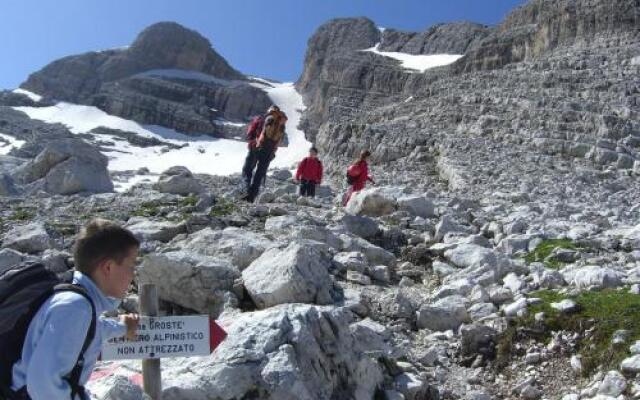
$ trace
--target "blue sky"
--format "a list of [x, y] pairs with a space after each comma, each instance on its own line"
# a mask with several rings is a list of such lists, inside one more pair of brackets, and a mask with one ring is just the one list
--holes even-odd
[[307, 41], [319, 25], [334, 17], [367, 16], [380, 26], [408, 31], [422, 31], [435, 23], [467, 20], [490, 25], [498, 24], [510, 10], [525, 0], [275, 0], [269, 2], [254, 0], [1, 0], [0, 49], [0, 89], [16, 87], [31, 74], [55, 59], [88, 51], [120, 47], [130, 44], [139, 32], [147, 26], [160, 21], [175, 21], [199, 32], [210, 40], [213, 47], [237, 69], [244, 73], [285, 81], [295, 81], [301, 73]]

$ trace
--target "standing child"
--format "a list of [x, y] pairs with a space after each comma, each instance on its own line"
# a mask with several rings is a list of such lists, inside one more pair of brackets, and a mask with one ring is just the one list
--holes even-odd
[[315, 186], [320, 184], [322, 180], [323, 170], [322, 162], [317, 157], [318, 152], [316, 148], [312, 147], [309, 152], [309, 156], [304, 158], [299, 164], [295, 175], [295, 179], [300, 182], [300, 196], [315, 197]]
[[119, 321], [102, 317], [103, 312], [115, 310], [120, 300], [124, 297], [133, 278], [140, 243], [131, 232], [110, 221], [97, 219], [86, 224], [75, 244], [74, 255], [76, 268], [72, 283], [81, 289], [57, 291], [42, 304], [29, 323], [20, 358], [13, 366], [11, 373], [11, 390], [10, 399], [30, 400], [89, 399], [84, 386], [89, 379], [100, 353], [103, 341], [113, 337], [123, 336], [134, 337], [138, 324], [138, 315], [122, 315]]
[[375, 185], [374, 180], [369, 175], [368, 165], [367, 161], [370, 156], [370, 152], [367, 150], [363, 150], [358, 159], [351, 165], [349, 167], [347, 171], [347, 179], [350, 185], [351, 185], [344, 197], [343, 206], [347, 205], [353, 193], [360, 191], [366, 186], [366, 182], [369, 181]]

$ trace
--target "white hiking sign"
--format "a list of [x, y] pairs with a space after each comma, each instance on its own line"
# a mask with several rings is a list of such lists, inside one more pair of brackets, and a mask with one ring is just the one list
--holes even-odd
[[170, 317], [141, 317], [136, 339], [129, 341], [125, 337], [113, 338], [103, 343], [102, 352], [102, 360], [137, 359], [201, 356], [209, 355], [225, 336], [224, 331], [207, 316], [172, 316]]

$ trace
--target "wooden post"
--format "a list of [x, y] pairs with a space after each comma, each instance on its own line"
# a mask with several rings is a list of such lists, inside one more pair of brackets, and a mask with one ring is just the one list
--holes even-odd
[[[161, 400], [162, 396], [161, 367], [159, 358], [147, 359], [142, 360], [143, 384], [143, 388], [145, 393], [150, 396], [152, 400]], [[147, 316], [154, 317], [159, 315], [159, 308], [156, 285], [151, 284], [143, 284], [140, 291], [140, 311], [142, 316]]]

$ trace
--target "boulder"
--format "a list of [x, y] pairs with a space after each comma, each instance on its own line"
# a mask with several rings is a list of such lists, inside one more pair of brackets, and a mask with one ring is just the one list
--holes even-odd
[[389, 342], [391, 338], [391, 332], [384, 326], [368, 318], [350, 325], [350, 329], [354, 336], [358, 347], [358, 350], [374, 357], [387, 356], [392, 353], [392, 347]]
[[295, 241], [284, 249], [274, 248], [266, 251], [247, 268], [242, 272], [245, 288], [258, 307], [262, 309], [285, 303], [303, 303], [332, 304], [333, 282], [328, 272], [331, 261], [315, 249], [302, 242]]
[[140, 386], [135, 384], [131, 378], [115, 374], [101, 379], [96, 379], [91, 385], [91, 389], [92, 398], [100, 400], [150, 400], [150, 397], [144, 394], [143, 390]]
[[461, 301], [459, 296], [450, 296], [439, 300], [432, 304], [424, 305], [417, 311], [417, 326], [420, 328], [425, 328], [436, 331], [456, 330], [462, 324], [468, 321], [469, 317], [464, 302]]
[[131, 231], [137, 238], [143, 241], [150, 241], [155, 240], [163, 242], [167, 242], [169, 241], [179, 234], [186, 232], [186, 225], [183, 223], [176, 223], [168, 221], [154, 221], [139, 217], [132, 217], [127, 223], [125, 227]]
[[[360, 400], [372, 399], [383, 378], [381, 366], [373, 359], [362, 352], [360, 346], [350, 329], [352, 313], [343, 309], [297, 304], [278, 306], [260, 311], [240, 314], [227, 324], [223, 323], [228, 333], [227, 337], [211, 356], [188, 359], [166, 359], [163, 363], [163, 397], [171, 399], [199, 398], [204, 399], [235, 399], [250, 398], [296, 400], [334, 399], [345, 398]], [[341, 371], [335, 374], [326, 371]]]
[[35, 253], [39, 253], [51, 247], [51, 239], [43, 223], [41, 222], [33, 222], [26, 225], [16, 226], [4, 234], [2, 241], [2, 247], [9, 248], [25, 253], [33, 254]]
[[178, 166], [169, 169], [163, 172], [156, 183], [155, 183], [153, 188], [163, 193], [167, 193], [183, 195], [196, 194], [202, 193], [204, 189], [201, 184], [186, 167]]
[[21, 166], [14, 171], [13, 176], [18, 183], [25, 184], [34, 190], [42, 189], [50, 193], [67, 195], [84, 192], [100, 193], [113, 191], [113, 186], [107, 169], [108, 159], [93, 146], [81, 140], [75, 139], [61, 139], [48, 142], [42, 151], [31, 161]]
[[159, 298], [178, 304], [183, 307], [202, 313], [218, 316], [225, 308], [226, 302], [235, 300], [234, 292], [234, 283], [241, 276], [238, 268], [219, 258], [200, 255], [187, 250], [180, 250], [161, 253], [154, 253], [147, 255], [138, 271], [138, 278], [140, 283], [152, 283], [157, 286]]
[[475, 267], [484, 265], [488, 265], [492, 267], [496, 267], [498, 263], [498, 254], [494, 251], [478, 245], [470, 244], [461, 244], [451, 249], [446, 250], [444, 254], [446, 259], [447, 259], [453, 264], [461, 268]]
[[363, 216], [345, 215], [341, 221], [344, 226], [346, 230], [356, 235], [365, 239], [369, 239], [377, 235], [380, 229], [378, 223], [374, 220], [370, 218]]
[[352, 215], [379, 216], [387, 215], [396, 210], [396, 200], [380, 189], [375, 188], [362, 190], [353, 194], [345, 209], [346, 212]]
[[473, 324], [469, 325], [464, 325], [460, 327], [461, 343], [461, 350], [464, 355], [468, 356], [475, 355], [479, 353], [487, 355], [491, 353], [495, 344], [497, 335], [497, 331], [490, 327], [478, 324]]
[[25, 255], [13, 249], [9, 248], [5, 248], [0, 250], [0, 274], [9, 269], [21, 263], [26, 259]]
[[594, 265], [579, 267], [569, 267], [562, 270], [561, 272], [566, 282], [579, 288], [591, 288], [598, 289], [613, 288], [621, 286], [624, 274], [611, 268]]
[[268, 218], [265, 222], [265, 231], [269, 232], [286, 231], [290, 228], [297, 225], [305, 223], [297, 217], [293, 215], [282, 215]]
[[444, 215], [440, 220], [436, 226], [435, 238], [435, 241], [439, 241], [443, 240], [445, 236], [449, 233], [463, 233], [468, 231], [467, 229], [461, 226], [449, 215]]
[[71, 266], [66, 261], [71, 259], [71, 254], [66, 252], [61, 251], [54, 249], [48, 249], [43, 252], [41, 257], [41, 261], [45, 268], [56, 273], [63, 273], [69, 270]]
[[475, 321], [480, 320], [493, 314], [498, 311], [494, 304], [486, 302], [488, 303], [478, 303], [471, 306], [468, 310], [469, 315], [471, 320]]
[[625, 390], [627, 386], [627, 381], [621, 373], [617, 371], [609, 371], [606, 375], [604, 379], [598, 388], [598, 394], [606, 396], [609, 396], [614, 398], [621, 395]]
[[635, 355], [627, 358], [622, 361], [620, 367], [620, 368], [623, 372], [632, 374], [636, 374], [640, 372], [640, 353], [639, 355]]
[[268, 248], [274, 245], [274, 243], [260, 234], [234, 227], [229, 227], [222, 230], [214, 230], [210, 228], [206, 228], [188, 236], [188, 237], [174, 242], [169, 245], [173, 248], [180, 249], [184, 251], [211, 257], [221, 260], [225, 260], [239, 269], [242, 270], [249, 266], [256, 259]]
[[402, 197], [397, 200], [398, 208], [399, 210], [406, 211], [415, 216], [426, 218], [435, 217], [435, 208], [433, 203], [428, 199], [424, 196], [408, 196], [406, 197]]
[[395, 266], [396, 262], [396, 258], [394, 254], [363, 239], [358, 237], [346, 235], [339, 235], [342, 242], [342, 251], [355, 251], [363, 253], [366, 257], [370, 264], [378, 264], [390, 266]]
[[288, 235], [291, 240], [307, 240], [321, 243], [333, 249], [338, 250], [342, 249], [342, 241], [330, 230], [324, 227], [309, 225], [300, 225], [294, 227], [290, 230]]
[[366, 258], [363, 253], [357, 252], [342, 252], [336, 254], [333, 259], [334, 263], [337, 264], [340, 270], [349, 270], [356, 271], [362, 273], [368, 268], [368, 263]]
[[270, 176], [279, 181], [284, 181], [288, 180], [292, 178], [292, 173], [288, 170], [283, 169], [279, 169], [274, 171], [273, 172]]

